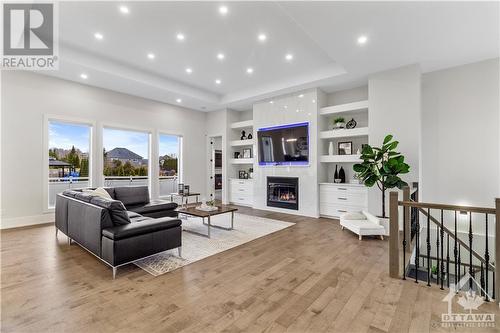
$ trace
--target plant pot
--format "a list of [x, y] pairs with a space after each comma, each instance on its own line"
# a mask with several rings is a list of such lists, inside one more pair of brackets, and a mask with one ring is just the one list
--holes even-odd
[[345, 123], [341, 122], [337, 123], [335, 123], [335, 129], [343, 129], [345, 127]]

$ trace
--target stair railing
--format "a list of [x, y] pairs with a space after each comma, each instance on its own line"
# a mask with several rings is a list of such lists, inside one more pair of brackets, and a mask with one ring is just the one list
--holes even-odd
[[[403, 193], [403, 200], [399, 201], [397, 192], [390, 192], [389, 272], [391, 277], [406, 279], [409, 265], [414, 264], [415, 282], [419, 282], [419, 272], [426, 271], [427, 275], [427, 285], [431, 286], [431, 263], [436, 262], [437, 276], [436, 281], [442, 290], [446, 284], [448, 288], [452, 276], [456, 285], [463, 273], [461, 267], [468, 267], [468, 273], [473, 279], [479, 272], [481, 293], [487, 302], [492, 298], [498, 302], [500, 293], [499, 269], [500, 265], [500, 198], [495, 199], [495, 208], [476, 207], [416, 202], [411, 200], [409, 188], [404, 188]], [[457, 226], [460, 216], [466, 216], [468, 228], [468, 241], [460, 239]], [[481, 245], [484, 249], [484, 256], [474, 249], [478, 242], [478, 233], [484, 232], [484, 241]], [[493, 248], [489, 242], [491, 217], [495, 217], [495, 227], [494, 232], [495, 240]], [[445, 226], [444, 212], [451, 213], [452, 228]], [[399, 226], [399, 210], [402, 206], [402, 233]], [[492, 249], [495, 254], [495, 262], [490, 261]], [[414, 229], [414, 236], [411, 227], [412, 220], [416, 225]], [[483, 216], [484, 220], [478, 222], [477, 216]], [[468, 286], [473, 287], [473, 282], [470, 278]], [[414, 215], [415, 213], [423, 216], [422, 220]], [[438, 218], [432, 216], [436, 212], [440, 213]], [[413, 253], [413, 263], [409, 262]], [[450, 264], [455, 267], [450, 272]], [[419, 265], [423, 256], [422, 266]], [[490, 281], [493, 286], [490, 290]], [[433, 250], [436, 255], [431, 255]]]

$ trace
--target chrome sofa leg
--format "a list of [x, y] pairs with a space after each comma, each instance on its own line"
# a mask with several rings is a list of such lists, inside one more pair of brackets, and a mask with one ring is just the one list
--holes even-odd
[[181, 257], [182, 257], [182, 247], [181, 246], [177, 248], [178, 250], [178, 256]]
[[112, 267], [113, 277], [114, 280], [116, 277], [117, 267]]
[[72, 244], [72, 242], [71, 238], [68, 237], [68, 243], [71, 247]]
[[58, 230], [59, 230], [56, 226], [55, 230], [56, 228], [55, 233], [56, 239], [58, 235]]

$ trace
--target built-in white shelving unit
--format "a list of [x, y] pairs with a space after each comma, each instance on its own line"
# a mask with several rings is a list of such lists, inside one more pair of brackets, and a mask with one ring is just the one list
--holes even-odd
[[325, 163], [356, 163], [361, 162], [360, 155], [322, 155], [320, 158], [320, 162]]
[[[250, 170], [253, 169], [255, 160], [255, 139], [241, 139], [242, 131], [245, 131], [245, 134], [248, 138], [248, 134], [255, 135], [253, 128], [253, 120], [246, 120], [230, 123], [230, 129], [229, 146], [230, 146], [228, 159], [230, 171], [230, 177], [228, 181], [228, 201], [233, 204], [249, 206], [253, 206], [253, 179], [239, 179], [240, 172], [244, 172], [250, 175]], [[250, 158], [242, 158], [244, 150], [251, 149]], [[235, 153], [239, 153], [240, 158], [235, 158]]]

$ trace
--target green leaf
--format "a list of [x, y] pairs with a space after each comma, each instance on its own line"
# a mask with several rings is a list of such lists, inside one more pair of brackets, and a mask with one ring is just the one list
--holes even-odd
[[384, 139], [383, 143], [384, 145], [391, 141], [393, 138], [393, 136], [389, 134], [390, 135], [387, 135]]

